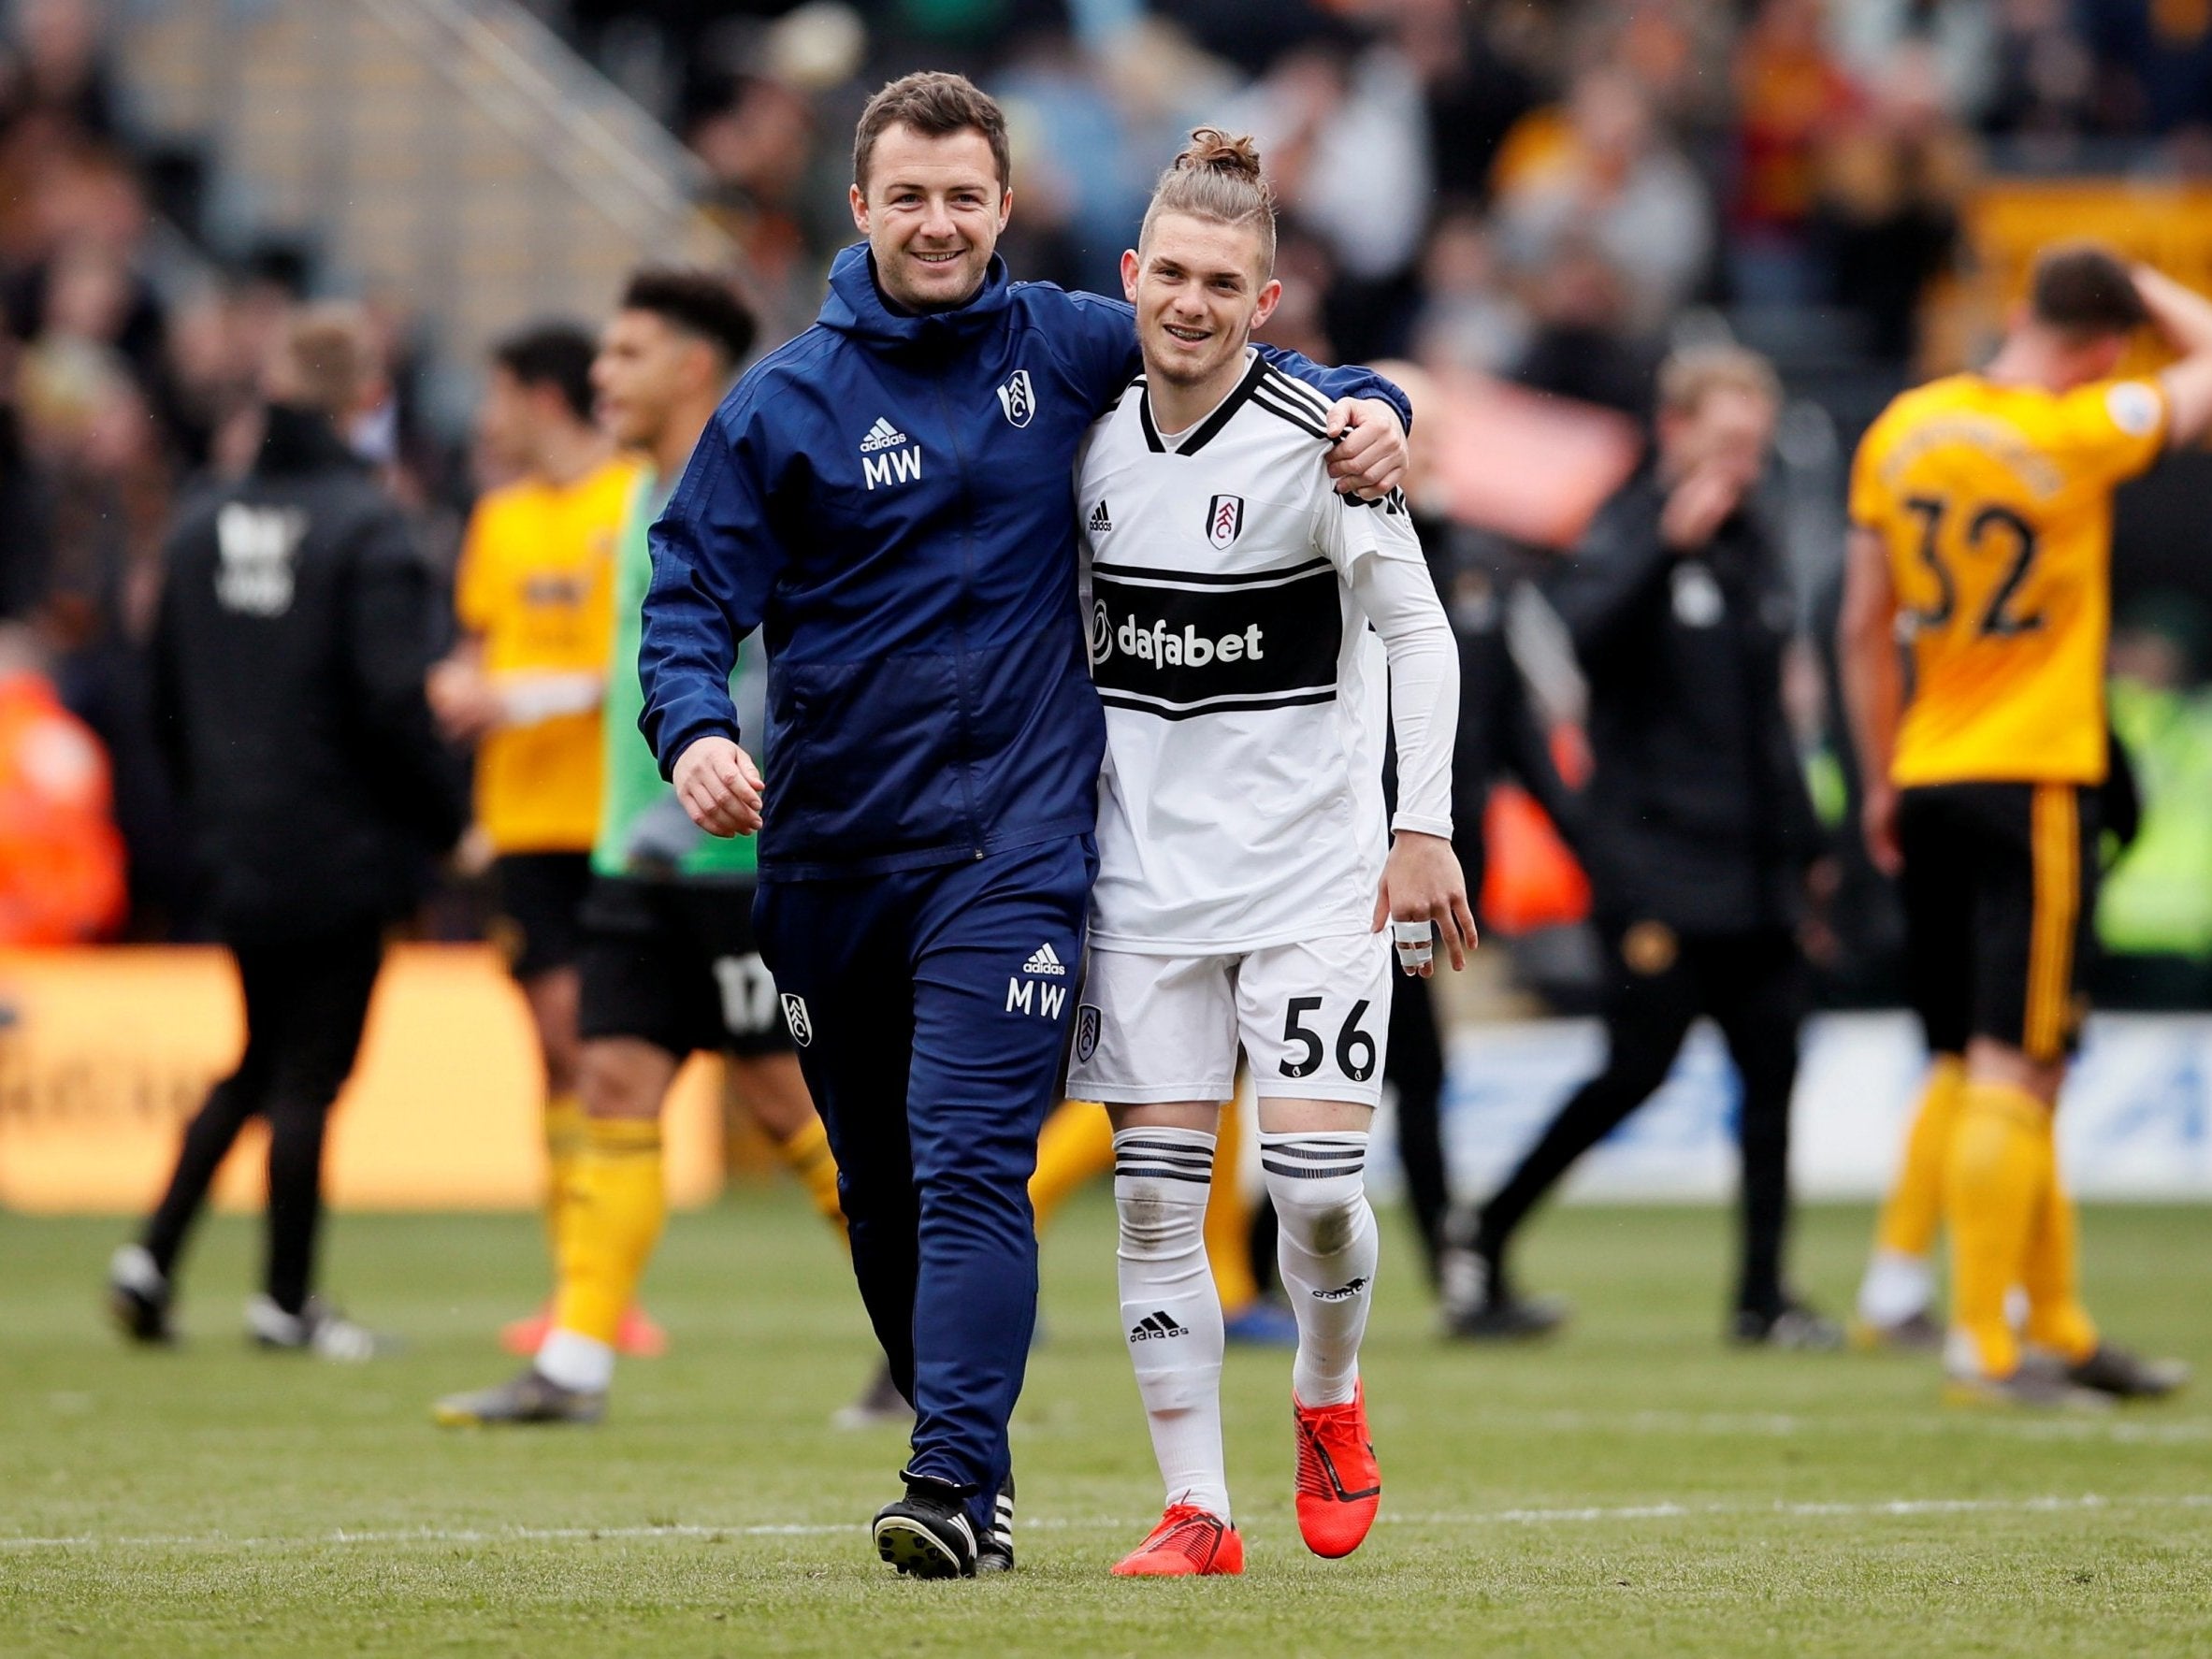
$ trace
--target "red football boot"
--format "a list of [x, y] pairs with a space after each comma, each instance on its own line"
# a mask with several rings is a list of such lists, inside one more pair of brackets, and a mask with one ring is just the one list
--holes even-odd
[[633, 1304], [622, 1316], [614, 1346], [621, 1355], [635, 1358], [657, 1358], [665, 1355], [669, 1345], [666, 1332], [640, 1306]]
[[1295, 1507], [1301, 1536], [1314, 1554], [1332, 1559], [1348, 1555], [1365, 1540], [1379, 1509], [1381, 1479], [1365, 1414], [1363, 1381], [1350, 1403], [1309, 1407], [1293, 1398], [1297, 1444]]
[[[641, 1308], [633, 1305], [623, 1316], [614, 1343], [618, 1353], [632, 1358], [658, 1358], [666, 1353], [669, 1342], [664, 1329]], [[536, 1355], [552, 1327], [553, 1312], [551, 1303], [542, 1312], [502, 1326], [499, 1342], [506, 1351], [528, 1359]]]
[[1193, 1505], [1179, 1504], [1168, 1507], [1161, 1522], [1137, 1549], [1112, 1568], [1114, 1577], [1239, 1575], [1243, 1571], [1244, 1552], [1240, 1535], [1227, 1522]]
[[501, 1327], [499, 1337], [500, 1346], [506, 1352], [524, 1358], [533, 1358], [552, 1327], [553, 1304], [549, 1301], [541, 1310], [530, 1316], [511, 1321]]

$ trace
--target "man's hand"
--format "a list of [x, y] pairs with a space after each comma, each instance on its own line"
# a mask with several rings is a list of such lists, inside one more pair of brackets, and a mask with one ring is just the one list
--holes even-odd
[[725, 737], [708, 736], [694, 740], [677, 759], [672, 779], [678, 799], [693, 823], [707, 832], [724, 838], [756, 833], [762, 822], [762, 779], [752, 760], [737, 744]]
[[1862, 830], [1871, 861], [1881, 873], [1893, 878], [1901, 873], [1903, 863], [1897, 832], [1899, 798], [1896, 786], [1885, 779], [1865, 783], [1861, 815]]
[[1744, 493], [1744, 484], [1734, 473], [1713, 468], [1701, 468], [1688, 473], [1670, 492], [1661, 512], [1660, 526], [1663, 543], [1677, 554], [1693, 553], [1710, 544], [1713, 536], [1739, 505]]
[[1384, 400], [1340, 398], [1331, 406], [1324, 420], [1327, 430], [1336, 435], [1329, 455], [1328, 471], [1341, 492], [1372, 499], [1386, 495], [1405, 479], [1410, 454], [1407, 434], [1396, 409]]
[[456, 655], [431, 667], [425, 683], [426, 697], [441, 730], [449, 742], [466, 743], [477, 741], [498, 728], [503, 720], [502, 701], [489, 681], [474, 662]]
[[[1395, 836], [1384, 872], [1370, 930], [1381, 931], [1386, 922], [1435, 925], [1440, 931], [1454, 972], [1464, 969], [1466, 957], [1477, 947], [1477, 930], [1468, 902], [1463, 873], [1448, 839], [1414, 831], [1401, 831]], [[1403, 962], [1407, 973], [1426, 978], [1433, 974], [1434, 961]]]

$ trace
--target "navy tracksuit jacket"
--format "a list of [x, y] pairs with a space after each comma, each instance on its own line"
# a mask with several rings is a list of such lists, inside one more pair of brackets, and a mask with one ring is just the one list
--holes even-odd
[[[738, 640], [760, 628], [769, 654], [768, 772], [757, 920], [808, 1083], [832, 1141], [860, 1291], [897, 1381], [918, 1409], [910, 1474], [958, 1487], [981, 1536], [1008, 1464], [1005, 1427], [1019, 1389], [1034, 1317], [1037, 1258], [1026, 1190], [1044, 1113], [1054, 1104], [1096, 857], [1092, 834], [1105, 734], [1078, 611], [1072, 465], [1081, 437], [1141, 367], [1128, 305], [1009, 279], [996, 256], [976, 298], [948, 312], [905, 315], [885, 305], [864, 243], [838, 255], [817, 324], [751, 368], [716, 412], [651, 536], [654, 572], [642, 626], [643, 729], [665, 772], [700, 736], [740, 737], [727, 685]], [[1403, 398], [1378, 378], [1281, 354], [1288, 368], [1335, 393]]]

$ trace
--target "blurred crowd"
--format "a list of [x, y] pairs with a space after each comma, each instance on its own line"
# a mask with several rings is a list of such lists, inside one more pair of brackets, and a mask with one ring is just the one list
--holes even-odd
[[[1327, 361], [1408, 360], [1438, 379], [1490, 375], [1644, 419], [1665, 349], [1714, 322], [1773, 354], [1792, 392], [1804, 389], [1790, 351], [1815, 348], [1851, 378], [1859, 418], [1934, 362], [1925, 304], [1962, 266], [1962, 209], [1977, 180], [2002, 169], [2212, 173], [2212, 6], [2161, 0], [819, 0], [701, 7], [675, 0], [524, 0], [683, 137], [700, 160], [704, 206], [734, 238], [769, 345], [810, 322], [830, 256], [855, 237], [845, 200], [853, 118], [874, 87], [919, 63], [967, 71], [1005, 104], [1014, 129], [1017, 214], [1002, 248], [1015, 275], [1118, 292], [1118, 263], [1160, 166], [1199, 120], [1256, 135], [1286, 211], [1279, 263], [1287, 296], [1267, 335]], [[80, 936], [192, 937], [195, 906], [177, 813], [152, 758], [141, 663], [166, 524], [194, 478], [241, 470], [256, 442], [253, 374], [290, 310], [334, 277], [286, 248], [198, 248], [164, 156], [139, 146], [104, 49], [121, 8], [96, 0], [13, 0], [0, 39], [0, 621], [20, 625], [19, 650], [108, 759], [128, 899], [83, 906]], [[447, 568], [467, 498], [489, 481], [467, 434], [425, 429], [412, 390], [424, 368], [407, 321], [383, 308], [386, 393], [348, 437], [421, 516], [426, 548]], [[2146, 656], [2212, 750], [2212, 715], [2197, 710], [2196, 614], [2167, 610], [2150, 625], [2173, 649]]]
[[1293, 223], [1283, 258], [1294, 299], [1276, 327], [1347, 358], [1407, 357], [1480, 368], [1641, 410], [1655, 338], [1688, 304], [1835, 307], [1847, 316], [1856, 353], [1893, 368], [1912, 361], [1917, 301], [1956, 255], [1959, 202], [1984, 166], [2212, 168], [2212, 8], [2148, 0], [1590, 0], [1579, 5], [1498, 0], [1219, 0], [1170, 7], [1128, 0], [882, 0], [706, 8], [591, 0], [536, 0], [610, 73], [667, 119], [704, 162], [712, 202], [787, 327], [803, 325], [827, 255], [852, 237], [843, 204], [845, 138], [860, 101], [888, 76], [921, 61], [966, 70], [1005, 104], [1015, 123], [1019, 213], [1006, 252], [1016, 274], [1110, 290], [1117, 258], [1158, 168], [1197, 119], [1255, 133]]

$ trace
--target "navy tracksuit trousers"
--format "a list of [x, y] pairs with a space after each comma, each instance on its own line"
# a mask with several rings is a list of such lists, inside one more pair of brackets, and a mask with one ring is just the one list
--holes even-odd
[[1036, 1313], [1036, 1241], [1027, 1190], [1044, 1116], [1057, 1103], [1097, 854], [1088, 834], [921, 870], [847, 879], [761, 882], [755, 910], [759, 941], [799, 1044], [798, 1058], [835, 1152], [856, 1277], [894, 1379], [918, 1411], [908, 1474], [959, 1487], [979, 1537], [989, 1531], [995, 1493], [1009, 1469], [1007, 1424], [1021, 1386]]

